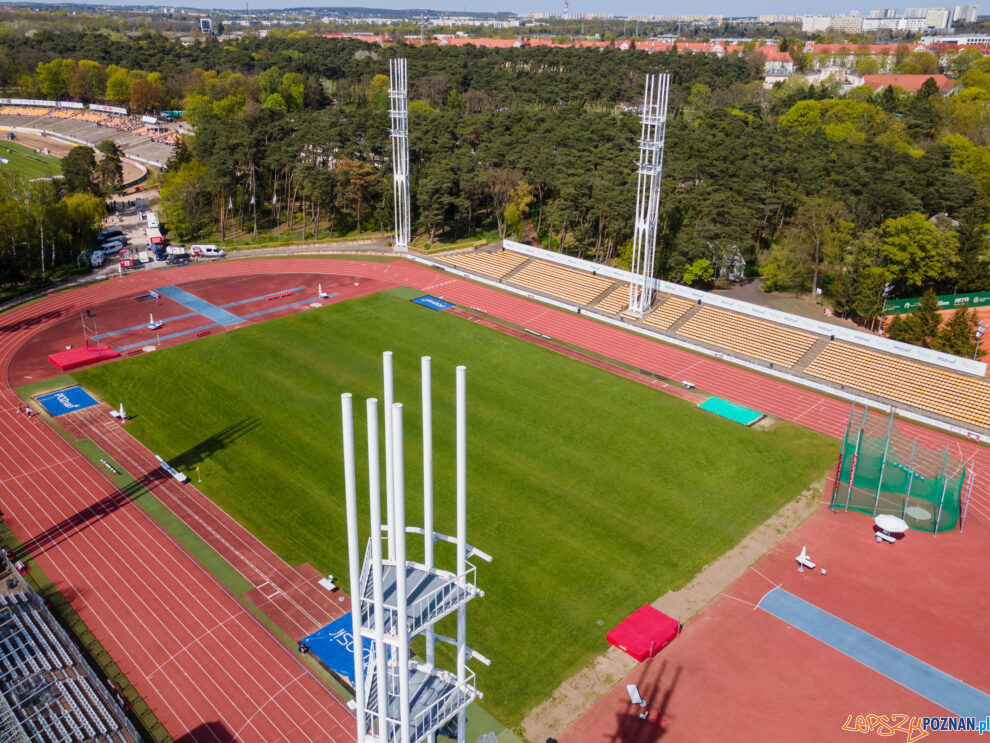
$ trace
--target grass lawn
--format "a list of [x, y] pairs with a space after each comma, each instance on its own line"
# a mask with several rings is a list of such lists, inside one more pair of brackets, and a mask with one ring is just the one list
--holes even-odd
[[[445, 313], [430, 311], [387, 292], [353, 300], [73, 374], [104, 400], [123, 400], [133, 419], [128, 431], [187, 472], [201, 463], [202, 490], [293, 565], [306, 560], [324, 572], [347, 576], [339, 393], [354, 392], [359, 463], [363, 457], [364, 398], [381, 396], [381, 351], [395, 351], [396, 399], [404, 402], [408, 524], [421, 524], [419, 356], [433, 356], [435, 484], [438, 529], [454, 532], [454, 365], [468, 365], [468, 541], [495, 556], [494, 564], [479, 564], [478, 581], [488, 596], [472, 604], [469, 643], [494, 660], [491, 668], [477, 667], [486, 709], [512, 728], [568, 676], [606, 649], [605, 632], [636, 607], [682, 585], [835, 464], [838, 442], [783, 421], [770, 431], [754, 431], [703, 412], [688, 403]], [[366, 468], [358, 464], [359, 491], [365, 498]], [[421, 558], [421, 545], [410, 539], [410, 557]], [[451, 553], [438, 544], [438, 559], [452, 559]]]
[[0, 143], [0, 156], [9, 162], [5, 164], [0, 163], [0, 167], [16, 170], [26, 179], [31, 179], [55, 175], [61, 173], [61, 164], [58, 158], [34, 153], [34, 149], [14, 142], [5, 140]]

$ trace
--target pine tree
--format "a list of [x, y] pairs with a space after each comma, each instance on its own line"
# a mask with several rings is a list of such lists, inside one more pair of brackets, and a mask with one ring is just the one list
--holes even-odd
[[[939, 332], [937, 340], [933, 347], [948, 353], [971, 358], [976, 348], [976, 342], [975, 333], [978, 326], [977, 312], [961, 308], [953, 313], [949, 320]], [[983, 356], [982, 350], [978, 355]]]

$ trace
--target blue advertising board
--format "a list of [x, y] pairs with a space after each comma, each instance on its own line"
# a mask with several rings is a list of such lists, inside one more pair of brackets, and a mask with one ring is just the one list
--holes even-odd
[[98, 404], [95, 399], [80, 387], [76, 386], [55, 392], [45, 394], [35, 398], [47, 410], [50, 415], [56, 416], [82, 409]]
[[430, 295], [425, 295], [420, 297], [412, 299], [412, 302], [431, 309], [439, 311], [448, 309], [455, 306], [451, 303]]
[[[352, 615], [348, 613], [302, 640], [306, 646], [331, 670], [345, 677], [354, 683], [354, 639], [352, 631]], [[363, 648], [365, 668], [371, 658], [371, 642], [365, 638]]]

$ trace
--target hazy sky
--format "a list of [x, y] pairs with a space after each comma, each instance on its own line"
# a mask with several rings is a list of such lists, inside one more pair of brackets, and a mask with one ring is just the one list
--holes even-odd
[[[726, 0], [699, 0], [689, 5], [651, 0], [570, 0], [570, 13], [598, 13], [605, 12], [621, 15], [651, 14], [668, 15], [689, 13], [696, 14], [718, 14], [730, 16], [769, 14], [845, 13], [853, 9], [867, 11], [874, 8], [895, 7], [890, 1], [864, 5], [858, 5], [835, 0], [759, 0], [743, 3]], [[424, 7], [439, 10], [457, 11], [461, 10], [482, 11], [539, 12], [561, 12], [564, 0], [431, 0], [426, 3], [414, 5], [409, 2], [382, 0], [375, 2], [352, 1], [335, 4], [339, 7], [373, 7], [385, 9], [404, 9]], [[244, 8], [243, 0], [182, 0], [182, 7], [222, 8]], [[310, 5], [306, 0], [250, 0], [250, 7], [286, 8]], [[99, 4], [125, 4], [114, 0], [100, 0]], [[163, 4], [162, 0], [148, 3], [138, 3], [131, 0], [126, 4]], [[332, 8], [332, 4], [312, 3], [313, 6]], [[917, 0], [911, 7], [920, 7], [927, 4]], [[906, 6], [896, 6], [902, 12]]]

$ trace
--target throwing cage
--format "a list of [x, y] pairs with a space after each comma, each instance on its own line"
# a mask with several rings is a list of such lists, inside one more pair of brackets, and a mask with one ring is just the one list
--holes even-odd
[[972, 461], [953, 456], [948, 448], [930, 449], [901, 431], [894, 420], [893, 410], [887, 418], [869, 415], [869, 408], [864, 408], [861, 415], [853, 405], [843, 442], [830, 508], [834, 510], [855, 510], [873, 515], [890, 514], [903, 518], [912, 529], [935, 533], [961, 527], [964, 522], [972, 487], [973, 473]]

